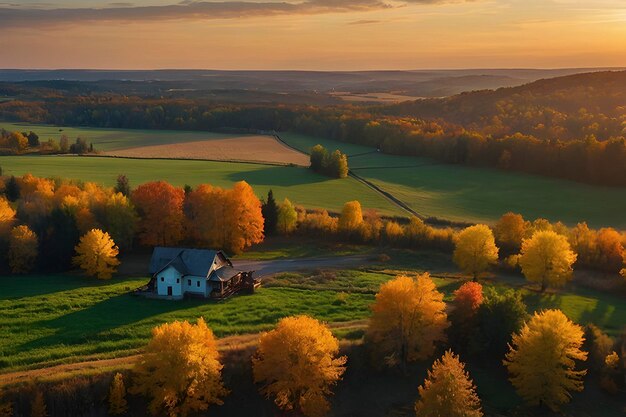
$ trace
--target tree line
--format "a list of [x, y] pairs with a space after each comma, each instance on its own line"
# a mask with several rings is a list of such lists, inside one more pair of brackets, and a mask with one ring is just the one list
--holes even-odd
[[116, 258], [119, 251], [129, 252], [137, 242], [145, 246], [175, 246], [183, 242], [193, 246], [220, 248], [232, 253], [238, 253], [253, 244], [262, 241], [264, 220], [261, 211], [261, 203], [247, 183], [239, 182], [230, 189], [224, 189], [206, 184], [185, 190], [162, 181], [145, 183], [131, 190], [127, 177], [120, 175], [115, 188], [103, 187], [94, 183], [57, 179], [40, 178], [27, 174], [21, 177], [2, 177], [0, 201], [0, 244], [3, 250], [2, 265], [4, 270], [9, 269], [15, 273], [26, 273], [37, 269], [47, 271], [65, 271], [75, 265], [100, 278], [110, 278], [118, 263]]
[[80, 137], [76, 139], [74, 143], [71, 143], [67, 135], [61, 135], [58, 141], [54, 138], [50, 138], [45, 141], [40, 141], [39, 137], [34, 131], [27, 132], [29, 133], [16, 131], [10, 132], [0, 128], [0, 155], [14, 155], [27, 153], [50, 154], [84, 154], [96, 152], [92, 143], [88, 144], [86, 140]]
[[[447, 163], [483, 166], [555, 177], [595, 184], [617, 186], [626, 186], [626, 144], [623, 115], [617, 107], [608, 106], [612, 112], [586, 108], [585, 96], [566, 89], [541, 96], [541, 100], [531, 100], [528, 104], [515, 98], [488, 99], [488, 113], [453, 116], [452, 107], [460, 112], [482, 108], [484, 93], [457, 96], [443, 100], [432, 100], [390, 107], [334, 106], [321, 107], [290, 105], [244, 105], [207, 103], [201, 100], [136, 97], [123, 97], [115, 95], [84, 97], [60, 96], [34, 101], [13, 100], [0, 103], [0, 118], [61, 125], [192, 130], [217, 130], [227, 128], [258, 130], [290, 131], [374, 147], [385, 153], [429, 157]], [[556, 112], [549, 104], [556, 100], [563, 103]]]
[[327, 149], [318, 144], [311, 148], [310, 153], [310, 168], [314, 171], [335, 178], [346, 178], [349, 172], [347, 155], [343, 153], [339, 150], [329, 153]]
[[[278, 204], [271, 190], [262, 202], [246, 182], [238, 182], [230, 190], [203, 184], [196, 187], [176, 187], [164, 181], [149, 182], [132, 189], [126, 176], [120, 175], [114, 188], [100, 186], [95, 183], [37, 177], [27, 174], [21, 177], [9, 176], [0, 177], [0, 244], [5, 255], [2, 260], [5, 269], [17, 273], [26, 273], [37, 269], [47, 271], [65, 271], [76, 265], [101, 278], [110, 277], [115, 270], [117, 253], [130, 251], [136, 243], [147, 247], [186, 245], [198, 247], [219, 248], [235, 255], [272, 234], [307, 236], [320, 239], [415, 249], [433, 249], [453, 254], [456, 264], [475, 278], [493, 264], [520, 270], [529, 280], [540, 282], [544, 287], [562, 284], [570, 278], [573, 268], [594, 269], [609, 274], [626, 274], [626, 234], [611, 228], [590, 229], [585, 222], [570, 228], [559, 222], [553, 224], [543, 218], [528, 222], [520, 214], [508, 213], [502, 216], [492, 229], [486, 225], [477, 225], [458, 231], [450, 227], [436, 228], [415, 217], [406, 220], [383, 218], [374, 210], [364, 210], [358, 201], [348, 201], [338, 215], [322, 210], [308, 211], [295, 205], [287, 198]], [[554, 256], [553, 270], [540, 272], [541, 280], [526, 262], [534, 252], [537, 257]], [[97, 253], [99, 271], [76, 259], [80, 246], [83, 253]]]
[[[362, 344], [341, 352], [339, 342], [327, 325], [309, 316], [293, 316], [280, 319], [273, 329], [261, 334], [251, 356], [237, 357], [237, 361], [248, 361], [252, 372], [245, 373], [251, 384], [281, 412], [309, 417], [321, 417], [328, 414], [331, 408], [330, 398], [347, 371], [349, 355], [363, 351], [370, 374], [382, 371], [411, 376], [416, 374], [416, 364], [431, 364], [425, 379], [415, 390], [414, 410], [417, 417], [480, 417], [484, 415], [476, 386], [460, 357], [505, 371], [517, 394], [530, 406], [558, 411], [589, 383], [585, 378], [588, 372], [595, 377], [593, 381], [610, 394], [617, 395], [623, 387], [626, 374], [626, 333], [617, 342], [591, 324], [585, 328], [571, 321], [558, 309], [541, 310], [529, 315], [519, 293], [513, 290], [501, 293], [492, 289], [484, 292], [481, 284], [471, 281], [463, 284], [454, 292], [449, 306], [427, 272], [415, 277], [399, 276], [381, 285], [372, 305], [372, 315], [365, 330]], [[107, 396], [109, 415], [124, 415], [129, 411], [128, 399], [140, 396], [151, 415], [184, 416], [213, 409], [223, 403], [231, 391], [243, 389], [241, 380], [228, 388], [223, 376], [224, 364], [217, 339], [202, 317], [194, 324], [182, 320], [163, 324], [153, 328], [152, 337], [130, 372], [117, 373], [111, 378]], [[32, 417], [45, 417], [47, 413], [46, 397], [36, 383], [28, 387], [30, 402], [15, 410], [12, 400], [20, 391], [0, 398], [0, 416], [12, 416], [15, 411], [24, 415], [27, 406]], [[66, 386], [60, 396], [71, 394], [71, 387]], [[95, 407], [93, 397], [88, 407]]]

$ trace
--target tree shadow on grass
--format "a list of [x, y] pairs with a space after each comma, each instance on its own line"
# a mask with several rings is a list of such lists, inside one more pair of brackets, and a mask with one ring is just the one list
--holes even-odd
[[75, 289], [84, 285], [85, 277], [71, 276], [72, 277], [51, 274], [43, 276], [37, 275], [24, 275], [18, 276], [14, 275], [6, 276], [0, 276], [0, 300], [7, 300], [18, 299], [27, 297], [42, 296]]
[[51, 320], [41, 321], [32, 325], [55, 330], [54, 334], [27, 342], [16, 347], [15, 351], [21, 351], [55, 345], [72, 345], [83, 344], [90, 341], [112, 341], [112, 336], [105, 333], [117, 328], [133, 324], [154, 316], [192, 308], [207, 302], [199, 300], [193, 300], [175, 301], [148, 299], [141, 297], [135, 297], [128, 294], [122, 294], [105, 300], [84, 309], [72, 312]]
[[234, 182], [244, 180], [253, 186], [257, 185], [282, 186], [286, 187], [307, 184], [319, 183], [331, 180], [330, 178], [316, 173], [307, 168], [293, 167], [276, 166], [242, 172], [236, 172], [228, 174], [228, 179]]

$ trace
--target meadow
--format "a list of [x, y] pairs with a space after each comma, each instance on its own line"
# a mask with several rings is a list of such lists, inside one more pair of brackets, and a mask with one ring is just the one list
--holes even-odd
[[[394, 277], [399, 267], [411, 274], [427, 268], [433, 271], [434, 281], [449, 301], [453, 292], [463, 281], [455, 271], [449, 272], [449, 256], [430, 252], [401, 251], [392, 255], [399, 262], [393, 265], [371, 265], [366, 268], [330, 272], [312, 271], [279, 274], [266, 280], [264, 286], [253, 295], [239, 295], [218, 303], [199, 300], [172, 301], [147, 299], [130, 295], [129, 291], [146, 283], [147, 277], [117, 277], [110, 281], [101, 281], [72, 274], [17, 276], [0, 277], [0, 372], [99, 358], [108, 358], [133, 354], [146, 343], [154, 326], [175, 320], [195, 320], [202, 315], [218, 336], [258, 332], [272, 327], [282, 316], [308, 314], [330, 323], [347, 322], [367, 318], [376, 292], [381, 284]], [[618, 296], [575, 287], [548, 294], [539, 294], [523, 287], [524, 281], [515, 277], [530, 311], [546, 308], [560, 308], [573, 320], [582, 324], [593, 322], [613, 336], [617, 336], [626, 322], [626, 306]], [[496, 277], [484, 283], [499, 290], [511, 287], [510, 277]], [[360, 337], [362, 332], [349, 331], [336, 333], [341, 337]]]
[[522, 214], [526, 219], [545, 218], [551, 221], [562, 221], [570, 226], [585, 220], [592, 227], [613, 227], [626, 230], [626, 190], [622, 188], [603, 187], [532, 175], [482, 168], [443, 164], [424, 158], [396, 156], [379, 153], [375, 149], [336, 141], [288, 133], [284, 133], [279, 136], [293, 147], [305, 151], [318, 143], [331, 150], [339, 149], [348, 155], [350, 170], [398, 198], [423, 216], [466, 222], [480, 222], [493, 223], [503, 214], [510, 211]]
[[[494, 223], [505, 212], [514, 211], [529, 219], [542, 217], [552, 221], [562, 221], [571, 226], [584, 220], [593, 228], [608, 227], [626, 229], [626, 189], [595, 186], [551, 178], [491, 169], [442, 164], [423, 158], [396, 156], [379, 153], [374, 148], [283, 132], [280, 137], [291, 146], [305, 152], [318, 143], [331, 150], [340, 149], [349, 156], [349, 164], [352, 171], [404, 202], [421, 215], [454, 221]], [[365, 208], [373, 208], [386, 215], [406, 215], [406, 213], [375, 191], [353, 179], [333, 180], [300, 168], [201, 161], [125, 160], [112, 160], [101, 158], [89, 160], [67, 157], [46, 156], [42, 157], [0, 157], [0, 164], [7, 173], [19, 175], [29, 172], [42, 176], [61, 176], [112, 185], [117, 174], [124, 173], [136, 184], [158, 179], [166, 180], [176, 185], [210, 183], [220, 186], [228, 186], [241, 179], [248, 181], [260, 197], [272, 188], [280, 199], [286, 197], [308, 208], [325, 208], [338, 212], [346, 201], [359, 200]], [[205, 140], [221, 140], [238, 136], [207, 132], [58, 127], [39, 125], [0, 123], [7, 130], [36, 131], [42, 140], [66, 134], [72, 139], [79, 136], [93, 142], [96, 149], [112, 152], [134, 148], [190, 143]]]
[[127, 175], [133, 187], [146, 182], [158, 180], [165, 180], [176, 186], [195, 185], [206, 183], [222, 187], [231, 187], [236, 181], [245, 180], [252, 186], [259, 197], [265, 197], [269, 189], [273, 189], [276, 200], [288, 198], [294, 203], [309, 208], [323, 208], [334, 211], [340, 211], [344, 203], [355, 199], [361, 201], [364, 207], [375, 209], [386, 215], [400, 215], [405, 214], [385, 198], [354, 179], [332, 179], [302, 167], [288, 167], [257, 164], [183, 160], [133, 159], [100, 157], [53, 156], [8, 156], [0, 157], [0, 165], [6, 175], [22, 175], [28, 173], [38, 176], [47, 177], [55, 176], [95, 182], [109, 186], [114, 185], [118, 174]]

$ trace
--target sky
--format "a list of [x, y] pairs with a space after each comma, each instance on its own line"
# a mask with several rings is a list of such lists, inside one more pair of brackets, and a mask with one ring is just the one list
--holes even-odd
[[626, 67], [626, 0], [239, 0], [235, 1], [157, 0], [108, 1], [104, 0], [0, 0], [0, 68], [160, 69], [164, 68], [231, 69], [369, 70], [382, 69]]

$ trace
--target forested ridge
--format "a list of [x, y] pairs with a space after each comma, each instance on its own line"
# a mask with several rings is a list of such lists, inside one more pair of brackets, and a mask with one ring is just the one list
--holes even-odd
[[422, 100], [386, 106], [311, 106], [284, 104], [239, 104], [217, 103], [204, 99], [163, 98], [159, 96], [126, 96], [109, 92], [91, 92], [87, 95], [72, 82], [0, 84], [0, 95], [12, 96], [12, 100], [0, 102], [0, 119], [66, 125], [129, 128], [203, 130], [236, 129], [290, 131], [376, 147], [387, 153], [429, 157], [447, 163], [483, 166], [555, 177], [601, 185], [626, 186], [626, 71], [582, 74], [539, 81], [524, 86], [466, 93], [447, 98]]

